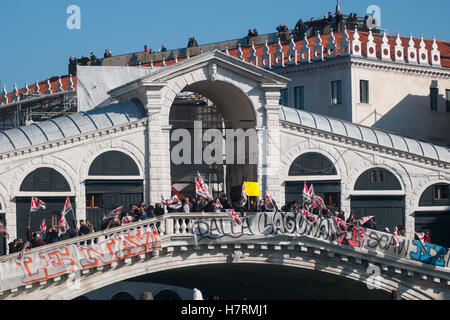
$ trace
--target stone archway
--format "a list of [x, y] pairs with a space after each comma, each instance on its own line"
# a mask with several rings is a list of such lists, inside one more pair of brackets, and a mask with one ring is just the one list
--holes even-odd
[[148, 142], [146, 153], [149, 160], [147, 182], [149, 189], [149, 198], [152, 203], [158, 202], [171, 195], [171, 161], [170, 142], [171, 136], [170, 113], [174, 100], [183, 90], [195, 92], [211, 99], [220, 109], [225, 120], [229, 121], [229, 128], [255, 128], [257, 133], [257, 165], [253, 175], [262, 187], [263, 191], [268, 191], [276, 201], [279, 197], [280, 187], [280, 158], [278, 149], [280, 141], [279, 122], [279, 108], [280, 92], [291, 80], [218, 51], [212, 51], [183, 61], [160, 70], [144, 78], [115, 89], [110, 92], [111, 97], [120, 101], [138, 97], [146, 105], [148, 120], [147, 124]]
[[[239, 87], [227, 81], [217, 80], [203, 80], [186, 86], [171, 107], [169, 119], [171, 128], [171, 170], [172, 186], [183, 194], [195, 195], [195, 190], [193, 186], [194, 177], [198, 171], [206, 179], [207, 183], [212, 183], [213, 197], [218, 197], [221, 193], [236, 194], [236, 201], [240, 201], [240, 194], [243, 181], [257, 181], [258, 177], [257, 168], [257, 151], [258, 138], [256, 128], [258, 114], [251, 100]], [[179, 155], [178, 146], [182, 144], [178, 139], [178, 133], [187, 131], [191, 137], [190, 144], [191, 149], [189, 163], [174, 163], [174, 157]], [[191, 101], [186, 97], [186, 93], [194, 93], [195, 100]], [[232, 144], [232, 151], [228, 146]]]

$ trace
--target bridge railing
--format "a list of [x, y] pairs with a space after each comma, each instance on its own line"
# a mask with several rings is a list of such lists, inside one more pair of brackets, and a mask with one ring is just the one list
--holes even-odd
[[[147, 252], [159, 256], [159, 249], [163, 249], [163, 254], [174, 251], [174, 247], [180, 247], [181, 251], [187, 251], [189, 246], [194, 250], [199, 250], [205, 243], [208, 250], [216, 244], [225, 248], [231, 243], [235, 248], [261, 246], [261, 250], [273, 246], [274, 250], [280, 250], [283, 246], [292, 251], [295, 246], [301, 247], [300, 252], [307, 252], [311, 249], [315, 255], [328, 252], [327, 256], [332, 258], [341, 255], [355, 260], [366, 260], [372, 263], [392, 266], [397, 270], [405, 269], [409, 274], [420, 273], [436, 282], [445, 281], [450, 284], [449, 256], [448, 249], [431, 244], [421, 245], [418, 241], [400, 237], [399, 247], [393, 245], [392, 235], [385, 233], [356, 226], [352, 226], [342, 233], [337, 234], [333, 219], [314, 216], [313, 222], [303, 215], [290, 212], [268, 212], [266, 213], [250, 213], [241, 218], [243, 224], [237, 225], [226, 213], [171, 213], [158, 217], [35, 248], [26, 252], [22, 258], [18, 259], [18, 253], [0, 258], [0, 300], [3, 293], [13, 294], [22, 287], [31, 288], [34, 283], [45, 285], [50, 278], [56, 282], [61, 281], [62, 274], [72, 276], [78, 271], [88, 275], [91, 269], [101, 270], [109, 264], [112, 268], [121, 261], [121, 265], [131, 263], [133, 258], [145, 261]], [[159, 237], [154, 230], [159, 230]]]
[[[115, 235], [155, 226], [158, 229], [161, 239], [175, 235], [178, 236], [191, 236], [194, 234], [193, 227], [194, 220], [214, 217], [219, 218], [226, 218], [228, 214], [208, 213], [199, 214], [195, 213], [190, 213], [188, 216], [184, 213], [169, 213], [160, 217], [156, 217], [110, 229], [99, 231], [88, 235], [80, 236], [27, 250], [26, 255], [31, 254], [45, 250], [50, 250], [69, 245], [77, 245], [96, 244], [106, 240]], [[17, 259], [17, 256], [21, 253], [15, 253], [0, 257], [0, 263], [8, 260]]]

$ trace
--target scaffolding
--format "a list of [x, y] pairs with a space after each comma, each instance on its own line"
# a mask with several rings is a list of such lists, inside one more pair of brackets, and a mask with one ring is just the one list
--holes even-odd
[[6, 130], [28, 125], [34, 122], [40, 122], [61, 116], [68, 113], [77, 113], [77, 96], [76, 91], [71, 90], [45, 95], [35, 94], [21, 95], [18, 101], [7, 104], [0, 105], [0, 130]]

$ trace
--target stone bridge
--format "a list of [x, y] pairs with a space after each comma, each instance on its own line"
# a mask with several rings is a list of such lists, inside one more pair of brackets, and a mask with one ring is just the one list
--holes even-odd
[[450, 274], [448, 249], [432, 244], [423, 245], [418, 241], [400, 237], [400, 244], [397, 248], [393, 243], [392, 235], [359, 227], [353, 227], [344, 232], [345, 228], [334, 220], [316, 217], [312, 223], [300, 214], [278, 212], [249, 214], [242, 218], [242, 225], [237, 224], [226, 214], [186, 214], [175, 213], [65, 241], [27, 251], [22, 259], [15, 254], [0, 258], [0, 299], [9, 300], [61, 299], [70, 300], [111, 284], [149, 274], [197, 266], [206, 266], [230, 264], [253, 264], [291, 267], [330, 274], [366, 284], [371, 288], [381, 289], [387, 292], [399, 291], [403, 299], [450, 299]]

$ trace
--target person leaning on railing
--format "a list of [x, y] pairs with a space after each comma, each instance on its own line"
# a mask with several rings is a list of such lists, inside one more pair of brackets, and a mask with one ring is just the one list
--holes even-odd
[[121, 223], [117, 214], [115, 217], [114, 215], [114, 218], [110, 220], [106, 228], [106, 229], [110, 229], [115, 228], [121, 226]]

